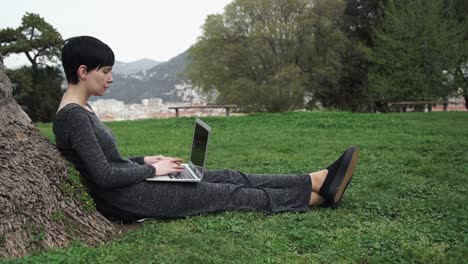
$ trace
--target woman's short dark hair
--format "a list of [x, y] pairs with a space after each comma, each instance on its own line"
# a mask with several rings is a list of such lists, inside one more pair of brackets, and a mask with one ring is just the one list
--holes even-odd
[[76, 37], [73, 37], [66, 40], [62, 49], [62, 63], [68, 83], [77, 84], [78, 80], [77, 70], [81, 65], [85, 65], [88, 71], [94, 70], [107, 66], [113, 66], [115, 60], [113, 51], [110, 47], [98, 39], [90, 36], [80, 36]]

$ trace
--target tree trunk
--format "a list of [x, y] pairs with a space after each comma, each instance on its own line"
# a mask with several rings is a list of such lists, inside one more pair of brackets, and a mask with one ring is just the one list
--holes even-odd
[[89, 245], [97, 245], [116, 234], [116, 227], [98, 212], [87, 212], [75, 195], [66, 193], [65, 188], [69, 182], [67, 176], [67, 168], [64, 159], [56, 148], [48, 139], [41, 135], [38, 129], [32, 124], [30, 119], [13, 98], [11, 84], [5, 73], [3, 64], [0, 58], [0, 258], [10, 258], [19, 257], [27, 253], [37, 250], [66, 246], [71, 240], [80, 240]]

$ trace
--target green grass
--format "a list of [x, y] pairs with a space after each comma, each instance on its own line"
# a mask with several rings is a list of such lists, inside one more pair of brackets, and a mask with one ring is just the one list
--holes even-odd
[[[339, 210], [315, 209], [305, 213], [287, 213], [270, 215], [254, 212], [229, 212], [192, 217], [178, 220], [145, 222], [140, 228], [98, 247], [89, 247], [77, 242], [64, 249], [55, 249], [27, 256], [17, 262], [133, 262], [190, 263], [194, 262], [219, 263], [223, 262], [244, 263], [375, 263], [398, 262], [435, 263], [464, 263], [468, 257], [468, 201], [467, 197], [468, 165], [468, 113], [353, 114], [341, 112], [296, 112], [280, 114], [259, 114], [241, 117], [203, 118], [212, 128], [207, 165], [208, 169], [229, 168], [255, 173], [302, 173], [322, 169], [337, 158], [347, 146], [354, 145], [360, 148], [360, 163]], [[153, 120], [105, 123], [116, 135], [120, 152], [125, 156], [160, 154], [188, 158], [192, 132], [193, 118]], [[40, 131], [53, 141], [51, 124], [37, 124]]]

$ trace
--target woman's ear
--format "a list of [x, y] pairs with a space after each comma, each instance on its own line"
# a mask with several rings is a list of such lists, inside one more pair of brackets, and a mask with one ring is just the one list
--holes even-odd
[[84, 65], [80, 65], [78, 69], [77, 70], [77, 74], [79, 79], [82, 80], [86, 80], [87, 71], [87, 67]]

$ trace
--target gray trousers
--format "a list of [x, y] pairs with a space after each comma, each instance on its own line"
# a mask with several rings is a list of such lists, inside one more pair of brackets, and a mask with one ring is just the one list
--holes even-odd
[[119, 203], [120, 210], [124, 210], [137, 218], [156, 218], [160, 219], [177, 218], [208, 213], [232, 210], [238, 210], [261, 211], [269, 214], [288, 211], [293, 212], [307, 211], [312, 188], [309, 174], [267, 175], [246, 174], [238, 171], [230, 170], [205, 170], [203, 180], [198, 183], [144, 182], [128, 188], [120, 194], [116, 194], [114, 202]]

